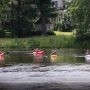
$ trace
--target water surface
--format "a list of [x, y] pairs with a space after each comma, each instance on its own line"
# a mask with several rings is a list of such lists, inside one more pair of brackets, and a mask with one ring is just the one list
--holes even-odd
[[53, 63], [51, 59], [50, 61], [50, 51], [52, 50], [47, 50], [47, 57], [39, 58], [34, 57], [32, 54], [26, 53], [15, 53], [7, 54], [6, 53], [5, 58], [0, 64], [0, 90], [89, 90], [90, 88], [90, 67], [89, 63], [85, 60], [84, 53], [84, 51], [83, 50], [69, 49], [61, 49], [56, 51], [58, 51], [58, 57], [56, 61], [54, 62]]

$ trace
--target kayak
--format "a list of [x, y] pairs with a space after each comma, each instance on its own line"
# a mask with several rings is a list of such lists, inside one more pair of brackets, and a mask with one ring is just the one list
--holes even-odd
[[85, 59], [88, 60], [90, 60], [90, 55], [85, 55]]
[[86, 54], [88, 55], [85, 55], [85, 61], [88, 63], [90, 63], [90, 54]]
[[33, 55], [36, 56], [40, 56], [44, 55], [44, 51], [33, 51]]

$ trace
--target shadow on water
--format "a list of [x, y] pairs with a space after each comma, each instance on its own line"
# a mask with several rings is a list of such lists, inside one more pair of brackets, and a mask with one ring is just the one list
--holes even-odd
[[[7, 84], [3, 85], [2, 84], [3, 88], [0, 88], [0, 90], [90, 90], [90, 87], [88, 85], [82, 84], [84, 85], [73, 84], [66, 84], [66, 85], [62, 83], [60, 84], [54, 83], [50, 84], [52, 83], [48, 84], [50, 83], [46, 84], [48, 83], [44, 84], [33, 84], [35, 85], [31, 84], [32, 85], [28, 84], [21, 84], [17, 85], [19, 84], [13, 85]], [[72, 88], [71, 86], [72, 85]], [[23, 86], [23, 87], [22, 88], [22, 86]], [[7, 89], [7, 87], [8, 87], [8, 88]]]

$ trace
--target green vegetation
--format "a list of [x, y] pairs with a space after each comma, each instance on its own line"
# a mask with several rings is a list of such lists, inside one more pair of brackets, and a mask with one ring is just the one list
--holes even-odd
[[15, 39], [10, 38], [4, 39], [5, 38], [1, 39], [0, 40], [0, 48], [3, 49], [7, 49], [5, 50], [10, 49], [29, 49], [38, 47], [41, 48], [90, 48], [90, 43], [88, 41], [82, 42], [84, 41], [80, 42], [76, 41], [75, 39], [76, 38], [71, 35], [59, 35], [57, 36], [51, 36], [45, 37], [41, 36], [43, 37], [39, 37], [25, 38], [13, 38]]
[[[0, 37], [2, 37], [0, 40], [0, 48], [12, 49], [16, 48], [17, 49], [21, 49], [25, 48], [26, 49], [39, 47], [40, 48], [90, 48], [90, 26], [90, 0], [73, 0], [71, 4], [70, 2], [70, 6], [67, 7], [68, 9], [65, 15], [64, 14], [64, 19], [61, 26], [61, 23], [62, 19], [59, 24], [58, 23], [60, 31], [64, 31], [66, 32], [61, 32], [55, 31], [53, 34], [53, 31], [48, 32], [47, 30], [46, 32], [46, 24], [48, 21], [49, 23], [52, 18], [55, 19], [55, 17], [57, 14], [57, 10], [58, 9], [54, 8], [54, 3], [50, 0], [0, 0]], [[39, 20], [41, 24], [41, 30], [37, 31], [35, 29], [35, 25]], [[67, 32], [67, 31], [71, 31], [73, 30], [75, 31], [75, 35], [73, 35], [73, 32]], [[47, 37], [41, 36], [43, 35], [48, 35]], [[54, 36], [54, 34], [55, 32], [56, 36]], [[29, 38], [24, 38], [27, 37]], [[50, 36], [51, 35], [53, 36]], [[10, 38], [7, 38], [8, 37]]]
[[57, 13], [57, 9], [55, 8], [53, 3], [52, 0], [43, 0], [45, 1], [41, 0], [0, 0], [0, 26], [1, 26], [0, 29], [0, 37], [4, 37], [6, 36], [5, 33], [9, 32], [11, 35], [11, 37], [28, 37], [30, 36], [32, 31], [35, 31], [35, 26], [37, 22], [40, 24], [41, 24], [41, 28], [40, 30], [42, 33], [42, 35], [46, 35], [47, 34], [46, 29], [46, 25], [49, 21], [50, 24], [50, 20], [51, 18], [55, 18], [57, 14], [56, 11]]
[[68, 9], [69, 14], [70, 14], [73, 21], [75, 25], [76, 33], [76, 35], [77, 39], [81, 39], [85, 40], [90, 39], [90, 0], [73, 0], [73, 2], [69, 8]]
[[69, 35], [67, 36], [73, 35], [73, 32], [63, 32], [55, 31], [53, 32], [57, 35]]
[[22, 48], [26, 48], [26, 49], [30, 48], [34, 48], [38, 47], [43, 48], [55, 48], [68, 47], [72, 47], [68, 45], [71, 45], [71, 42], [73, 44], [72, 40], [73, 41], [72, 39], [74, 38], [70, 36], [69, 37], [67, 36], [51, 36], [45, 37], [41, 36], [43, 37], [37, 37], [27, 38], [19, 39], [21, 38], [9, 39], [10, 38], [6, 39], [0, 39], [0, 48], [19, 48], [17, 49]]
[[46, 28], [47, 28], [46, 24], [49, 23], [50, 23], [50, 19], [53, 18], [55, 18], [57, 15], [56, 10], [57, 12], [56, 8], [55, 8], [53, 3], [52, 0], [36, 0], [36, 5], [38, 10], [40, 14], [39, 17], [40, 17], [39, 20], [40, 22], [38, 23], [41, 23], [42, 30], [42, 34], [45, 35], [46, 35]]

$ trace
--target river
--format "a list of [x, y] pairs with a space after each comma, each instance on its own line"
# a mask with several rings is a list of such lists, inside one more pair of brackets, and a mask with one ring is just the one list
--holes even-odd
[[84, 50], [68, 49], [60, 49], [56, 50], [58, 51], [59, 55], [57, 60], [53, 62], [51, 61], [49, 56], [50, 52], [50, 50], [47, 50], [47, 57], [36, 59], [38, 58], [34, 58], [32, 54], [29, 54], [29, 52], [27, 53], [28, 54], [19, 52], [20, 53], [15, 52], [8, 54], [5, 55], [5, 59], [0, 63], [0, 90], [90, 90], [90, 66], [88, 61], [87, 63], [87, 59], [86, 61], [84, 55]]

